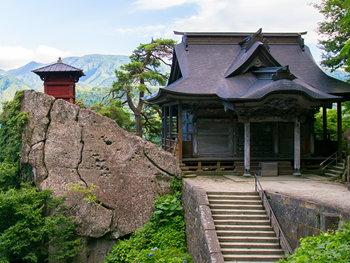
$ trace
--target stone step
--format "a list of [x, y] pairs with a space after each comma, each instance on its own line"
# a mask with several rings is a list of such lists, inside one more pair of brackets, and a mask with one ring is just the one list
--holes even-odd
[[282, 258], [284, 258], [284, 255], [258, 255], [254, 254], [246, 255], [237, 255], [225, 254], [224, 257], [224, 261], [234, 262], [236, 263], [241, 261], [246, 262], [275, 262]]
[[227, 200], [242, 200], [240, 199], [249, 200], [261, 200], [260, 196], [256, 195], [243, 195], [245, 196], [239, 195], [208, 195], [208, 199], [211, 200], [222, 200], [220, 199]]
[[273, 229], [271, 226], [267, 225], [268, 226], [264, 225], [215, 225], [216, 230], [219, 231], [223, 230], [228, 231], [267, 231], [273, 231]]
[[294, 170], [292, 169], [288, 170], [283, 170], [279, 171], [281, 170], [278, 171], [278, 175], [292, 175], [294, 172]]
[[264, 208], [262, 204], [260, 205], [239, 205], [221, 204], [210, 204], [211, 209], [222, 209], [243, 210], [263, 210]]
[[341, 175], [343, 172], [343, 170], [329, 169], [325, 169], [325, 172], [330, 173]]
[[326, 169], [330, 168], [331, 169], [344, 170], [345, 168], [344, 164], [340, 165], [331, 165], [326, 168]]
[[181, 167], [180, 167], [182, 171], [189, 171], [189, 167], [183, 166]]
[[226, 195], [243, 196], [247, 196], [245, 195], [252, 196], [259, 196], [259, 193], [257, 192], [232, 192], [228, 191], [222, 192], [217, 192], [209, 191], [208, 190], [207, 195]]
[[280, 255], [284, 256], [284, 251], [281, 249], [275, 249], [253, 248], [252, 249], [248, 248], [225, 248], [220, 250], [225, 257], [226, 254], [237, 255], [248, 255], [252, 254], [259, 255]]
[[231, 230], [218, 230], [216, 231], [218, 236], [229, 236], [234, 237], [232, 236], [247, 237], [276, 237], [276, 235], [274, 231], [249, 231]]
[[280, 249], [280, 247], [279, 243], [261, 243], [255, 242], [257, 243], [247, 242], [219, 242], [220, 246], [222, 249], [229, 248], [248, 248], [246, 249], [255, 248], [267, 248], [271, 249], [272, 248], [276, 249]]
[[184, 178], [193, 178], [197, 177], [197, 174], [192, 174], [194, 173], [190, 174], [186, 174], [185, 173]]
[[239, 226], [246, 225], [255, 225], [266, 226], [270, 226], [270, 220], [243, 220], [245, 219], [239, 220], [222, 219], [220, 220], [214, 219], [215, 226], [216, 225], [241, 225]]
[[274, 244], [279, 242], [278, 238], [276, 236], [272, 237], [266, 237], [252, 236], [254, 237], [246, 236], [218, 236], [219, 242], [222, 243], [231, 243], [235, 242], [240, 243], [249, 243], [253, 244], [258, 243], [272, 243]]
[[222, 214], [224, 215], [218, 214], [213, 214], [212, 216], [214, 220], [224, 220], [228, 221], [232, 220], [251, 221], [256, 220], [267, 221], [265, 220], [269, 221], [269, 218], [267, 214], [266, 213], [259, 215], [260, 214], [248, 215], [250, 214], [242, 215], [241, 214], [235, 215], [228, 215]]
[[209, 199], [209, 203], [213, 205], [217, 204], [228, 205], [262, 205], [262, 201], [256, 200], [225, 200], [227, 199], [213, 200]]
[[212, 214], [215, 215], [266, 215], [266, 211], [264, 210], [245, 210], [227, 209], [211, 209]]
[[338, 177], [341, 175], [332, 173], [326, 172], [324, 172], [324, 176], [333, 177]]

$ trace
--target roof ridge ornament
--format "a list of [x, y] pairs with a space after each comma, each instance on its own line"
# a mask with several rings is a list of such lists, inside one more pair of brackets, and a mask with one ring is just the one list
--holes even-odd
[[286, 67], [282, 67], [276, 70], [276, 73], [275, 73], [271, 75], [271, 79], [275, 81], [284, 79], [289, 80], [293, 80], [297, 78], [295, 75], [290, 72], [289, 65], [284, 66]]
[[60, 56], [57, 61], [57, 63], [63, 63], [62, 59], [61, 58]]
[[269, 51], [270, 51], [270, 48], [268, 44], [268, 40], [267, 39], [263, 37], [262, 30], [262, 28], [261, 27], [258, 31], [252, 34], [244, 39], [240, 42], [239, 43], [243, 50], [244, 48], [246, 53], [247, 52], [255, 42], [259, 41], [259, 42], [263, 43], [264, 47]]

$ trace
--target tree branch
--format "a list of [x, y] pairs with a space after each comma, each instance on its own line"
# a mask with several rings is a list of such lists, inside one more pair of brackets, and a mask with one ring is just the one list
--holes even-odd
[[147, 123], [152, 127], [152, 129], [156, 131], [157, 132], [159, 132], [159, 129], [158, 128], [153, 126], [151, 122], [149, 120], [147, 116], [142, 112], [141, 111], [141, 115], [145, 118], [145, 123], [143, 125]]

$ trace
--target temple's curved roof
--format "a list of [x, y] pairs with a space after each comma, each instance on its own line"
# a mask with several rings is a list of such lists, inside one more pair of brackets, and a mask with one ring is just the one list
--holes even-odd
[[[237, 101], [246, 100], [257, 100], [266, 96], [270, 93], [286, 93], [291, 92], [302, 93], [313, 100], [322, 100], [333, 101], [350, 99], [350, 84], [331, 77], [324, 73], [314, 60], [307, 46], [304, 45], [300, 33], [270, 33], [262, 35], [261, 30], [254, 34], [242, 33], [177, 33], [183, 35], [183, 42], [177, 45], [175, 49], [178, 71], [182, 72], [179, 78], [172, 78], [172, 82], [166, 87], [161, 89], [156, 93], [144, 98], [151, 103], [159, 103], [174, 94], [191, 97], [212, 95], [223, 100]], [[273, 79], [272, 75], [284, 70], [283, 74]]]

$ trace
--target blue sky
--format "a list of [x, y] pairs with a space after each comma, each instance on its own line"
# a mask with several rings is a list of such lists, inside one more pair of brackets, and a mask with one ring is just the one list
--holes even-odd
[[[22, 66], [31, 61], [46, 63], [55, 61], [58, 56], [81, 56], [90, 54], [128, 55], [141, 43], [147, 43], [153, 38], [171, 38], [180, 41], [179, 37], [173, 34], [173, 30], [180, 31], [242, 32], [256, 32], [261, 26], [264, 32], [298, 32], [309, 31], [305, 38], [305, 42], [311, 49], [316, 61], [320, 60], [320, 52], [316, 47], [318, 36], [316, 32], [317, 23], [324, 19], [315, 8], [308, 4], [311, 0], [179, 0], [135, 0], [127, 1], [117, 0], [113, 1], [109, 0], [69, 0], [52, 1], [34, 0], [0, 0], [1, 7], [0, 26], [0, 69], [8, 70]], [[314, 0], [315, 4], [322, 0]]]

